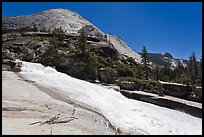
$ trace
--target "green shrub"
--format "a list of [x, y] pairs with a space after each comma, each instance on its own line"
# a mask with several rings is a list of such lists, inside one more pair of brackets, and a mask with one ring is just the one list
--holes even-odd
[[202, 80], [200, 79], [196, 79], [195, 82], [197, 86], [202, 86]]
[[97, 56], [98, 62], [98, 68], [103, 68], [107, 66], [112, 66], [113, 64], [112, 60], [109, 58], [105, 58], [101, 56]]
[[123, 77], [125, 78], [121, 78], [120, 77], [119, 82], [122, 81], [126, 81], [133, 82], [139, 84], [141, 88], [139, 89], [142, 90], [147, 90], [151, 92], [153, 90], [157, 90], [158, 92], [158, 94], [163, 94], [164, 89], [162, 85], [162, 84], [157, 81], [151, 80], [147, 80], [139, 79], [135, 77]]
[[142, 79], [143, 77], [143, 72], [141, 68], [137, 67], [138, 68], [134, 68], [134, 76], [137, 78]]
[[84, 71], [84, 73], [87, 73], [87, 77], [91, 79], [96, 79], [97, 77], [97, 70], [98, 60], [96, 54], [93, 52], [87, 52], [85, 55], [87, 65]]
[[112, 71], [114, 69], [109, 66], [107, 66], [103, 69], [106, 71]]
[[49, 39], [49, 43], [55, 47], [57, 47], [58, 43], [57, 39], [56, 38], [56, 37]]
[[132, 67], [130, 65], [126, 64], [123, 64], [118, 67], [118, 72], [119, 76], [124, 77], [133, 77], [134, 76], [133, 72], [134, 74], [134, 71]]
[[133, 63], [135, 63], [135, 60], [131, 57], [127, 57], [127, 61]]
[[89, 63], [91, 65], [97, 66], [98, 62], [97, 55], [93, 52], [88, 52], [86, 53], [87, 59], [87, 63]]
[[61, 27], [60, 28], [56, 28], [52, 31], [52, 35], [58, 39], [59, 41], [63, 41], [65, 36], [65, 32], [63, 31]]

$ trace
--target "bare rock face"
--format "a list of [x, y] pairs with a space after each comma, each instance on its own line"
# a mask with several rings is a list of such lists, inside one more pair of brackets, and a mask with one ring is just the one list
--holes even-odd
[[87, 25], [83, 27], [79, 30], [79, 32], [83, 32], [81, 31], [85, 32], [85, 34], [93, 38], [98, 39], [102, 41], [105, 41], [106, 40], [104, 34], [102, 33], [92, 25]]
[[173, 57], [170, 53], [166, 52], [163, 56], [168, 57], [168, 58], [173, 59]]
[[44, 30], [48, 31], [49, 30], [51, 31], [56, 28], [60, 28], [60, 27], [68, 33], [76, 33], [83, 27], [87, 25], [90, 25], [101, 33], [104, 33], [101, 31], [92, 24], [87, 20], [78, 14], [72, 11], [64, 9], [49, 9], [51, 10], [44, 11], [36, 14], [24, 16], [10, 17], [3, 17], [2, 20], [3, 24], [8, 27], [8, 26], [12, 27], [21, 26], [25, 26], [32, 27], [35, 25], [40, 30]]
[[36, 61], [37, 58], [46, 51], [47, 47], [49, 47], [50, 43], [46, 40], [42, 41], [35, 39], [31, 37], [23, 37], [21, 36], [17, 38], [13, 37], [14, 38], [8, 41], [4, 41], [2, 45], [2, 59], [10, 59], [12, 60], [19, 59], [32, 62], [35, 61]]
[[77, 34], [82, 30], [86, 32], [90, 37], [88, 39], [94, 40], [98, 42], [99, 41], [107, 41], [111, 43], [117, 49], [119, 53], [123, 55], [127, 55], [128, 57], [132, 57], [135, 61], [140, 63], [141, 59], [140, 55], [133, 50], [123, 41], [119, 38], [119, 37], [108, 34], [106, 34], [100, 30], [90, 22], [80, 15], [72, 11], [65, 9], [49, 9], [51, 10], [44, 11], [36, 14], [24, 16], [8, 17], [2, 17], [2, 27], [5, 33], [6, 32], [5, 30], [15, 29], [19, 28], [28, 27], [27, 29], [29, 30], [29, 26], [31, 28], [35, 26], [37, 27], [39, 31], [43, 31], [50, 32], [56, 28], [62, 28], [62, 30], [66, 31], [66, 34]]
[[132, 49], [122, 40], [117, 36], [109, 35], [111, 34], [106, 34], [107, 38], [107, 41], [113, 44], [114, 46], [118, 51], [120, 53], [123, 55], [125, 55], [129, 57], [132, 57], [136, 62], [140, 63], [141, 61], [141, 55], [140, 55], [137, 53]]
[[17, 73], [10, 72], [4, 71], [2, 74], [2, 134], [5, 135], [45, 135], [81, 135], [91, 135], [116, 134], [115, 130], [110, 126], [111, 124], [103, 115], [85, 105], [80, 105], [81, 103], [71, 99], [63, 94], [51, 88], [47, 88], [43, 86], [38, 86], [31, 81], [27, 80], [21, 75]]

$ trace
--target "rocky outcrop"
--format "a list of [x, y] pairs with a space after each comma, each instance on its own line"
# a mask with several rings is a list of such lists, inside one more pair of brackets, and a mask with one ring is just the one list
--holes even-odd
[[91, 25], [86, 25], [80, 29], [79, 32], [82, 32], [82, 30], [85, 34], [93, 39], [96, 39], [97, 41], [97, 39], [101, 41], [106, 41], [104, 34], [102, 33], [97, 29], [93, 26]]
[[6, 17], [2, 17], [2, 23], [8, 28], [13, 28], [21, 26], [22, 27], [33, 27], [35, 24], [39, 31], [40, 30], [51, 31], [55, 29], [56, 28], [61, 28], [66, 31], [67, 35], [69, 33], [76, 33], [83, 27], [87, 25], [91, 25], [95, 28], [102, 33], [102, 32], [87, 20], [78, 14], [72, 11], [64, 9], [52, 9], [45, 11], [27, 16]]
[[7, 59], [3, 59], [2, 62], [2, 71], [12, 71], [16, 64], [14, 60]]
[[184, 85], [169, 84], [163, 84], [164, 90], [165, 88], [164, 93], [166, 94], [178, 97], [185, 97], [189, 95], [191, 95], [189, 94], [193, 91], [192, 90], [191, 88]]
[[127, 81], [122, 81], [117, 85], [119, 85], [121, 89], [134, 91], [135, 90], [139, 90], [141, 86], [142, 85], [136, 84], [138, 83]]
[[[30, 15], [26, 16], [6, 17], [2, 17], [2, 24], [3, 34], [6, 33], [13, 31], [18, 32], [24, 32], [23, 36], [26, 36], [34, 34], [39, 36], [46, 37], [50, 35], [48, 32], [52, 32], [55, 28], [60, 28], [60, 26], [64, 32], [68, 35], [76, 35], [81, 31], [85, 31], [88, 36], [88, 40], [97, 42], [101, 41], [110, 42], [119, 53], [123, 55], [127, 55], [128, 57], [132, 57], [135, 61], [140, 63], [141, 59], [139, 54], [137, 53], [126, 44], [122, 39], [117, 36], [114, 36], [110, 34], [106, 34], [99, 29], [90, 22], [83, 17], [76, 13], [72, 11], [64, 9], [51, 9], [49, 10]], [[35, 25], [37, 28], [39, 32], [26, 33], [28, 32], [26, 31], [32, 31]]]
[[94, 52], [99, 56], [104, 57], [102, 58], [106, 58], [110, 57], [108, 58], [118, 59], [118, 55], [119, 55], [118, 51], [116, 50], [114, 46], [106, 42], [90, 42], [88, 43], [92, 46], [91, 47], [90, 51]]
[[[3, 70], [11, 70], [15, 66], [11, 63], [17, 59], [25, 61], [32, 62], [39, 62], [44, 65], [53, 67], [60, 71], [80, 79], [87, 79], [93, 80], [97, 79], [97, 71], [94, 70], [96, 67], [89, 66], [90, 61], [91, 61], [87, 55], [82, 55], [78, 47], [78, 35], [65, 35], [64, 41], [59, 41], [54, 39], [53, 36], [46, 33], [36, 32], [21, 32], [16, 33], [15, 31], [9, 33], [3, 34], [2, 53], [2, 57], [3, 61], [2, 66]], [[88, 40], [89, 47], [87, 47], [87, 53], [89, 49], [90, 52], [96, 54], [95, 60], [97, 60], [97, 56], [101, 58], [109, 58], [111, 63], [112, 58], [117, 59], [118, 53], [114, 46], [106, 42], [97, 42]], [[101, 76], [104, 81], [105, 74], [103, 73]], [[106, 74], [113, 76], [112, 72]], [[111, 84], [114, 81], [108, 80]], [[7, 60], [11, 60], [10, 62]]]
[[101, 82], [111, 84], [115, 83], [116, 80], [118, 75], [116, 70], [112, 69], [99, 69], [98, 72], [98, 78]]
[[169, 53], [167, 52], [162, 55], [171, 59], [173, 59], [173, 56]]
[[2, 71], [7, 71], [20, 72], [20, 70], [22, 63], [17, 61], [17, 60], [3, 59], [2, 66]]
[[114, 45], [114, 46], [120, 54], [125, 55], [129, 56], [127, 57], [131, 57], [136, 61], [134, 62], [140, 63], [141, 61], [141, 55], [140, 55], [137, 53], [126, 44], [122, 39], [117, 36], [114, 36], [110, 34], [106, 34], [107, 40], [109, 42]]
[[178, 59], [174, 59], [172, 55], [169, 53], [163, 53], [165, 54], [157, 53], [148, 53], [148, 57], [149, 57], [151, 63], [152, 61], [153, 65], [163, 66], [164, 67], [165, 65], [169, 65], [171, 69], [175, 69], [177, 66], [179, 60], [181, 64], [183, 67], [186, 67], [188, 63], [189, 62], [184, 61], [186, 60]]
[[97, 77], [94, 75], [90, 75], [92, 74], [88, 73], [88, 70], [86, 73], [87, 67], [87, 63], [82, 61], [77, 60], [73, 60], [76, 58], [72, 57], [67, 60], [65, 60], [65, 62], [61, 64], [62, 63], [56, 63], [54, 64], [55, 68], [59, 71], [67, 74], [73, 77], [85, 80], [92, 79], [90, 80], [95, 80]]
[[12, 40], [3, 42], [2, 49], [2, 58], [5, 59], [13, 59], [11, 60], [20, 59], [26, 61], [34, 62], [35, 61], [39, 60], [40, 56], [46, 51], [50, 44], [48, 40], [43, 40], [43, 41], [36, 39], [35, 39], [32, 37], [20, 37], [17, 39], [14, 37]]
[[166, 107], [168, 108], [177, 110], [188, 113], [189, 114], [196, 117], [202, 118], [202, 104], [197, 104], [199, 103], [183, 100], [181, 100], [177, 98], [170, 98], [163, 96], [165, 97], [162, 97], [147, 93], [143, 93], [138, 91], [131, 92], [123, 90], [121, 90], [120, 93], [129, 98], [138, 100], [143, 101], [154, 104], [159, 106]]
[[202, 99], [202, 87], [194, 87], [193, 93], [194, 91], [195, 96], [201, 99]]
[[181, 98], [190, 100], [200, 102], [202, 102], [202, 87], [197, 87], [190, 85], [186, 86], [188, 85], [179, 84], [175, 83], [176, 84], [172, 83], [162, 83], [162, 84], [164, 88], [164, 94], [170, 95], [172, 96]]

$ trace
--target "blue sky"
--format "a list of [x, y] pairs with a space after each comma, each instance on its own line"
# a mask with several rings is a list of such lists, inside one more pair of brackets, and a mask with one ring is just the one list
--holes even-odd
[[202, 55], [202, 2], [2, 2], [2, 16], [10, 16], [27, 15], [32, 14], [49, 9], [54, 8], [63, 8], [68, 9], [74, 11], [78, 13], [87, 19], [104, 32], [114, 34], [120, 36], [131, 48], [140, 53], [144, 44], [148, 51], [152, 53], [161, 53], [168, 52], [172, 54], [174, 58], [188, 59], [194, 50], [196, 54], [197, 59], [200, 59]]

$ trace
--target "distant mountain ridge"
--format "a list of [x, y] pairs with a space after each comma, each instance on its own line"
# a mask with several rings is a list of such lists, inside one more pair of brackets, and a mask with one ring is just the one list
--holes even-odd
[[[175, 69], [177, 66], [178, 61], [180, 61], [180, 63], [184, 66], [182, 67], [187, 67], [188, 61], [188, 60], [179, 59], [175, 59], [170, 53], [166, 52], [167, 53], [148, 53], [148, 56], [153, 65], [157, 65], [165, 67], [163, 66], [168, 65], [169, 65], [171, 69]], [[139, 53], [140, 55], [142, 54], [140, 53]]]

